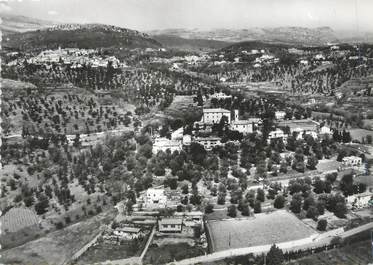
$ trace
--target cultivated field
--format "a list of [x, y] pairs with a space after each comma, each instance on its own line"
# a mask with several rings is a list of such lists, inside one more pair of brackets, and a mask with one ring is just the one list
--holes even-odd
[[287, 263], [289, 265], [317, 265], [321, 264], [326, 265], [365, 265], [373, 262], [370, 240], [352, 244], [349, 246], [344, 247], [340, 249], [335, 249], [327, 252], [323, 252], [319, 253], [294, 261]]
[[101, 225], [109, 223], [114, 217], [114, 212], [106, 212], [87, 220], [70, 226], [62, 230], [51, 233], [44, 237], [30, 242], [18, 247], [1, 252], [0, 262], [6, 264], [28, 264], [32, 265], [47, 264], [64, 264], [79, 250], [86, 244], [89, 242], [99, 233]]
[[200, 116], [202, 112], [201, 111], [196, 105], [197, 104], [193, 102], [193, 96], [175, 96], [174, 100], [168, 108], [164, 110], [164, 115], [165, 115], [170, 118], [177, 119], [186, 119]]
[[176, 244], [159, 246], [151, 245], [146, 254], [143, 261], [143, 264], [164, 264], [176, 260], [180, 260], [198, 256], [206, 254], [205, 252], [201, 247], [197, 246], [191, 246], [186, 243], [178, 243]]
[[373, 131], [364, 129], [360, 129], [356, 128], [357, 129], [352, 129], [351, 128], [350, 133], [353, 141], [354, 140], [362, 141], [362, 138], [366, 138], [367, 135], [369, 135], [373, 136]]
[[254, 218], [242, 219], [232, 219], [217, 221], [210, 221], [206, 224], [209, 231], [213, 252], [224, 250], [231, 248], [235, 248], [255, 246], [264, 245], [302, 239], [310, 236], [316, 233], [315, 231], [307, 226], [292, 214], [284, 210], [280, 210], [267, 214], [256, 214]]
[[39, 219], [37, 215], [31, 210], [27, 208], [12, 208], [3, 216], [0, 219], [2, 230], [6, 232], [16, 232], [26, 227], [27, 227], [39, 224]]

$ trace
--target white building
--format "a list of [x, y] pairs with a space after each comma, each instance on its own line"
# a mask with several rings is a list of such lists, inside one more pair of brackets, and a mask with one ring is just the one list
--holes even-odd
[[353, 156], [347, 156], [349, 157], [344, 157], [342, 160], [342, 164], [345, 166], [358, 166], [362, 165], [362, 159], [361, 157]]
[[215, 93], [211, 95], [211, 98], [222, 99], [232, 98], [232, 96], [230, 95], [226, 95], [226, 94], [222, 92], [217, 92], [219, 93]]
[[213, 147], [217, 146], [222, 145], [221, 140], [221, 138], [217, 137], [197, 137], [194, 139], [194, 143], [195, 142], [205, 147], [203, 148], [208, 151], [212, 150]]
[[182, 142], [183, 140], [183, 145], [189, 146], [191, 144], [192, 140], [192, 139], [191, 135], [187, 135], [189, 134], [185, 135], [184, 134], [183, 138]]
[[239, 132], [243, 134], [246, 134], [254, 132], [253, 125], [249, 120], [235, 120], [233, 121], [232, 121], [230, 126], [231, 130], [234, 130]]
[[228, 110], [220, 108], [215, 108], [213, 109], [203, 109], [203, 122], [207, 124], [210, 124], [219, 123], [221, 119], [223, 116], [227, 117], [228, 124], [232, 123], [231, 122], [231, 112]]
[[314, 56], [314, 59], [317, 60], [325, 60], [325, 59], [324, 55], [320, 54], [318, 54]]
[[272, 139], [282, 139], [284, 143], [286, 143], [288, 135], [286, 134], [285, 134], [283, 130], [277, 128], [275, 131], [271, 131], [268, 136], [268, 142], [270, 143]]
[[182, 225], [183, 219], [181, 218], [162, 218], [162, 219], [158, 221], [158, 226], [159, 232], [174, 233], [180, 233], [182, 230]]
[[319, 134], [322, 135], [331, 135], [332, 133], [330, 127], [324, 126], [323, 125], [320, 129], [320, 130]]
[[359, 209], [369, 207], [372, 200], [372, 195], [370, 192], [367, 192], [359, 194], [349, 196], [346, 198], [347, 204], [350, 207], [348, 208]]
[[171, 133], [171, 140], [182, 140], [183, 138], [184, 129], [185, 128], [181, 127], [180, 128]]
[[151, 209], [161, 208], [165, 208], [167, 205], [167, 197], [164, 189], [149, 188], [145, 193], [144, 196], [144, 208]]
[[182, 149], [182, 142], [179, 140], [170, 140], [166, 138], [156, 138], [153, 144], [153, 150], [152, 148], [153, 154], [157, 154], [159, 151], [163, 151], [166, 152], [168, 148], [172, 153], [175, 151], [181, 151]]
[[141, 234], [140, 233], [140, 228], [130, 227], [125, 227], [121, 228], [116, 228], [113, 232], [114, 235], [123, 239], [130, 240], [134, 239], [139, 238]]
[[286, 114], [284, 111], [277, 111], [276, 110], [275, 115], [276, 120], [283, 120], [285, 118]]

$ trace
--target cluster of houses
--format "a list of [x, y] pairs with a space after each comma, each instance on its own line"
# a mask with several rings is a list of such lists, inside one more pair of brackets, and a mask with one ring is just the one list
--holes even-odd
[[[233, 119], [231, 111], [220, 108], [205, 108], [203, 111], [203, 115], [201, 121], [196, 122], [193, 126], [199, 130], [207, 133], [211, 132], [212, 125], [219, 123], [224, 116], [231, 130], [237, 131], [245, 135], [256, 131], [262, 123], [261, 119], [257, 118], [252, 118], [244, 120], [239, 119], [239, 110], [234, 110], [233, 115]], [[222, 145], [221, 138], [212, 135], [208, 136], [187, 135], [183, 133], [183, 128], [180, 128], [171, 134], [171, 139], [160, 137], [155, 138], [153, 144], [153, 153], [155, 154], [161, 151], [167, 151], [168, 148], [172, 152], [182, 150], [183, 146], [187, 146], [194, 142], [202, 145], [207, 150], [212, 150], [213, 147]]]
[[200, 211], [192, 211], [188, 212], [177, 212], [171, 217], [163, 217], [158, 220], [158, 232], [163, 233], [181, 233], [189, 235], [193, 235], [194, 229], [198, 227], [202, 229], [203, 227], [203, 213]]
[[[137, 202], [133, 207], [133, 211], [129, 216], [119, 209], [123, 206], [117, 205], [119, 213], [122, 219], [116, 221], [116, 225], [106, 229], [102, 237], [107, 243], [120, 244], [136, 239], [144, 239], [153, 227], [158, 235], [171, 236], [177, 234], [191, 238], [195, 237], [195, 230], [203, 231], [204, 227], [203, 219], [204, 215], [201, 211], [192, 210], [183, 212], [176, 211], [180, 201], [181, 192], [167, 190], [162, 187], [154, 187], [148, 189], [140, 194], [140, 197]], [[161, 212], [166, 209], [171, 210], [166, 213]]]
[[[53, 64], [59, 64], [68, 65], [72, 68], [81, 68], [85, 65], [89, 65], [93, 68], [103, 67], [107, 67], [108, 63], [111, 62], [113, 68], [119, 68], [126, 67], [125, 63], [121, 62], [114, 56], [109, 56], [103, 57], [97, 54], [97, 51], [93, 49], [64, 48], [64, 49], [59, 48], [55, 50], [45, 50], [36, 56], [30, 58], [26, 60], [28, 64], [40, 65], [44, 65], [48, 68]], [[16, 60], [8, 63], [8, 65], [16, 65], [25, 62]]]
[[[172, 152], [182, 150], [183, 146], [188, 146], [193, 142], [199, 143], [207, 150], [212, 150], [213, 147], [222, 145], [221, 138], [216, 136], [211, 135], [213, 125], [220, 123], [223, 117], [225, 118], [230, 130], [239, 132], [245, 135], [255, 132], [261, 132], [258, 130], [262, 124], [262, 120], [259, 118], [240, 119], [238, 110], [234, 110], [232, 111], [221, 108], [204, 108], [202, 119], [194, 124], [194, 128], [200, 132], [203, 132], [203, 137], [192, 133], [192, 135], [184, 134], [183, 128], [180, 128], [171, 134], [171, 139], [156, 137], [153, 144], [153, 153], [155, 154], [161, 151], [165, 152], [168, 148]], [[306, 135], [309, 135], [315, 139], [321, 138], [327, 135], [332, 135], [332, 132], [330, 128], [326, 126], [320, 126], [320, 123], [311, 119], [289, 120], [285, 120], [286, 113], [283, 111], [275, 111], [276, 129], [270, 132], [267, 140], [270, 142], [274, 139], [281, 139], [286, 144], [289, 135], [296, 135], [297, 140], [303, 139]], [[210, 97], [219, 99], [229, 97], [223, 93], [215, 93]], [[286, 134], [282, 128], [288, 128], [289, 132]]]

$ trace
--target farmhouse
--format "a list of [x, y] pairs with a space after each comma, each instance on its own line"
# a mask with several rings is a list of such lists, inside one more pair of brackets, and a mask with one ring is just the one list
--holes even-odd
[[113, 232], [114, 235], [120, 238], [130, 240], [137, 238], [139, 238], [141, 234], [140, 233], [140, 228], [132, 227], [124, 227], [120, 228], [116, 228]]
[[231, 121], [231, 113], [229, 110], [218, 108], [214, 108], [216, 109], [203, 109], [203, 123], [210, 124], [219, 123], [221, 119], [223, 116], [227, 117], [227, 120], [229, 124]]
[[162, 219], [158, 221], [158, 226], [159, 232], [174, 233], [181, 233], [182, 229], [182, 224], [183, 220], [180, 218], [162, 218]]
[[360, 166], [362, 163], [362, 159], [361, 157], [353, 156], [347, 156], [349, 157], [344, 157], [342, 160], [342, 164], [345, 166]]
[[160, 151], [164, 151], [165, 152], [168, 148], [172, 153], [175, 151], [181, 151], [182, 149], [182, 142], [179, 140], [171, 140], [161, 137], [163, 138], [156, 138], [153, 144], [153, 148], [152, 150], [154, 154], [156, 154]]

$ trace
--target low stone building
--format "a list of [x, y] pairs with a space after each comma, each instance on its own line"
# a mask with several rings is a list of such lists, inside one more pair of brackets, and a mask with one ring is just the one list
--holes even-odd
[[174, 218], [163, 218], [158, 221], [158, 228], [159, 232], [166, 233], [181, 233], [182, 231], [182, 225], [183, 219], [181, 218], [176, 218], [172, 217]]

